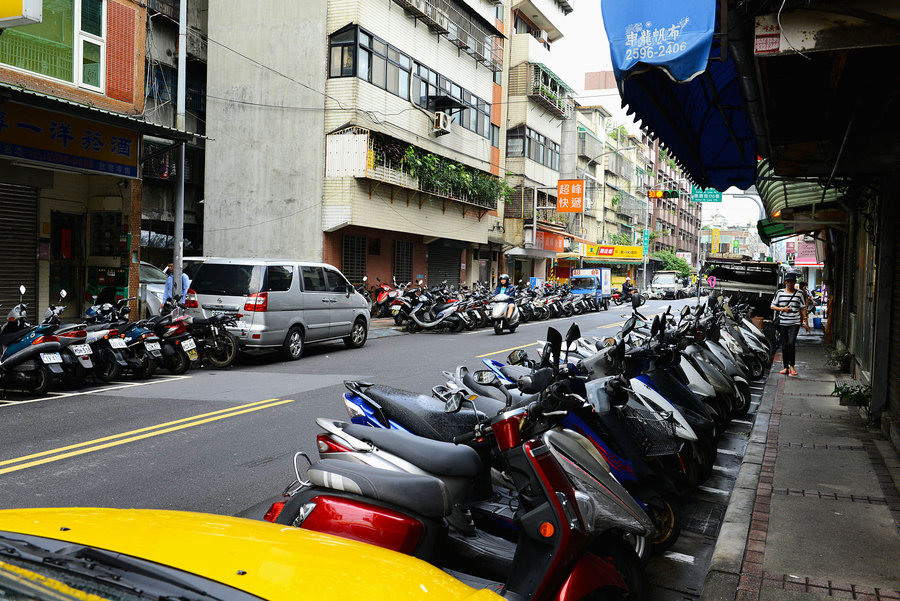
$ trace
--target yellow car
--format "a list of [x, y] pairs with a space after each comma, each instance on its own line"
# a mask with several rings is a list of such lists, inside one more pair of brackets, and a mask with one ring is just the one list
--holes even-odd
[[500, 601], [500, 597], [488, 590], [475, 590], [421, 560], [385, 549], [296, 528], [238, 518], [175, 511], [71, 508], [49, 509], [0, 510], [0, 599], [29, 599], [61, 601], [125, 601], [153, 599], [177, 600], [361, 600]]

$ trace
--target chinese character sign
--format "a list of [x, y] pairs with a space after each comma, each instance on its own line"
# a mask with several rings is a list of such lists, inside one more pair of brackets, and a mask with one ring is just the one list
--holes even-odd
[[536, 248], [553, 252], [562, 252], [565, 250], [564, 243], [565, 239], [562, 235], [551, 232], [547, 232], [539, 229], [536, 233], [535, 244]]
[[681, 0], [677, 2], [661, 2], [657, 0], [604, 0], [601, 5], [604, 24], [610, 44], [614, 72], [617, 80], [621, 81], [625, 73], [640, 64], [663, 67], [677, 81], [686, 81], [706, 70], [716, 22], [716, 0]]
[[138, 162], [139, 156], [139, 134], [134, 131], [11, 102], [0, 104], [0, 155], [13, 159], [49, 163], [77, 170], [102, 173], [120, 177], [135, 178], [139, 176]]
[[577, 180], [559, 180], [557, 188], [557, 212], [562, 213], [583, 213], [584, 185], [584, 180], [579, 179]]
[[720, 249], [720, 229], [716, 228], [712, 230], [711, 245], [711, 252], [716, 253], [720, 252], [719, 247]]
[[643, 248], [640, 246], [599, 245], [582, 244], [581, 253], [583, 257], [597, 257], [615, 259], [643, 259]]

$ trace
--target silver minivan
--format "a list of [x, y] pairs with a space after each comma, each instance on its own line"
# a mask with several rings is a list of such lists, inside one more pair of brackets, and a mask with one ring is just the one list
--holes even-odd
[[242, 350], [280, 349], [286, 359], [295, 360], [301, 357], [306, 343], [342, 339], [351, 349], [365, 345], [369, 326], [369, 313], [366, 301], [336, 268], [328, 264], [269, 259], [243, 259], [207, 258], [196, 271], [185, 303], [191, 315], [205, 318], [219, 313], [238, 314], [237, 327], [229, 330], [237, 336]]

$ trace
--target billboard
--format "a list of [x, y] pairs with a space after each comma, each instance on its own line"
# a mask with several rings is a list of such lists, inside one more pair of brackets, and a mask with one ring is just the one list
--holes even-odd
[[573, 179], [571, 180], [559, 180], [557, 187], [557, 213], [583, 213], [584, 187], [584, 180], [580, 179]]
[[684, 259], [688, 264], [692, 264], [692, 253], [690, 252], [681, 252], [681, 251], [675, 253], [676, 257]]
[[597, 257], [613, 259], [639, 259], [643, 258], [643, 246], [637, 246], [599, 245], [582, 244], [581, 251], [581, 255], [585, 257]]

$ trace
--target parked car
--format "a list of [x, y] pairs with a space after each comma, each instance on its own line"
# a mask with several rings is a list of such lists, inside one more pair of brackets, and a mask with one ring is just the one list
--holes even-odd
[[245, 519], [198, 513], [154, 510], [80, 508], [0, 510], [0, 598], [48, 601], [98, 599], [133, 601], [148, 599], [224, 599], [236, 601], [280, 600], [306, 598], [327, 601], [355, 599], [394, 601], [426, 598], [433, 601], [502, 601], [491, 591], [473, 589], [424, 561], [387, 549], [301, 529]]
[[141, 261], [139, 268], [139, 279], [141, 285], [146, 285], [147, 294], [141, 316], [143, 318], [155, 315], [159, 315], [162, 304], [167, 275], [161, 270], [149, 263]]
[[237, 338], [243, 351], [280, 350], [286, 359], [295, 360], [301, 357], [306, 343], [339, 339], [352, 349], [365, 345], [369, 326], [369, 314], [366, 300], [335, 267], [325, 264], [273, 259], [239, 259], [209, 258], [198, 268], [185, 301], [188, 313], [196, 317], [206, 318], [219, 314], [240, 314], [236, 327], [230, 330]]

